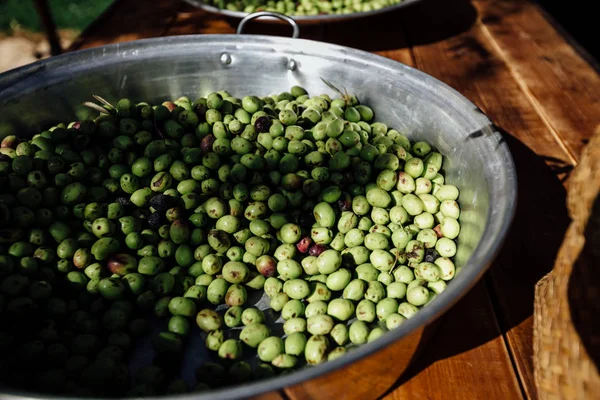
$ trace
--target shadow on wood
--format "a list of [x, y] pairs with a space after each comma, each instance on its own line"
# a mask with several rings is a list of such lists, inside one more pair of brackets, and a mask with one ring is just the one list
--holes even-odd
[[[511, 151], [516, 165], [518, 181], [518, 201], [515, 219], [504, 246], [489, 272], [489, 282], [493, 287], [512, 288], [510, 292], [497, 290], [493, 293], [504, 293], [502, 297], [495, 300], [506, 305], [501, 309], [508, 310], [498, 315], [502, 331], [506, 332], [532, 316], [535, 283], [551, 270], [559, 248], [570, 221], [568, 216], [566, 204], [566, 192], [557, 169], [543, 157], [537, 155], [520, 141], [510, 134], [503, 132], [504, 137]], [[559, 166], [563, 173], [568, 173], [571, 167]]]

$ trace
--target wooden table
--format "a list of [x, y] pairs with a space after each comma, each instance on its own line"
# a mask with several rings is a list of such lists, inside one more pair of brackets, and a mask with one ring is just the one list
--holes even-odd
[[[485, 278], [449, 312], [443, 316], [436, 334], [420, 358], [383, 398], [387, 400], [412, 399], [512, 399], [537, 397], [533, 373], [532, 322], [534, 284], [550, 270], [569, 221], [565, 205], [565, 182], [595, 126], [600, 123], [600, 78], [593, 64], [549, 19], [535, 3], [525, 0], [425, 0], [420, 3], [385, 15], [350, 22], [301, 28], [301, 37], [329, 42], [370, 51], [415, 67], [451, 85], [480, 107], [503, 131], [517, 165], [519, 196], [516, 219], [506, 244]], [[235, 33], [237, 21], [223, 19], [193, 8], [177, 0], [166, 0], [151, 3], [134, 0], [120, 0], [97, 20], [72, 46], [73, 50], [149, 37], [204, 33]], [[272, 27], [251, 23], [249, 33], [290, 35], [290, 27]], [[282, 390], [261, 397], [265, 399], [300, 399], [289, 391]]]

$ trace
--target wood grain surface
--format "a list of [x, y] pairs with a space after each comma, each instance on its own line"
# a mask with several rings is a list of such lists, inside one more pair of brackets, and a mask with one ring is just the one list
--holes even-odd
[[[504, 399], [537, 398], [533, 377], [532, 322], [534, 284], [550, 269], [568, 223], [563, 185], [593, 129], [600, 121], [600, 79], [598, 74], [529, 0], [424, 0], [402, 10], [359, 20], [300, 28], [302, 38], [324, 41], [366, 50], [420, 69], [452, 86], [480, 107], [498, 127], [511, 151], [517, 167], [519, 194], [516, 217], [508, 239], [485, 279], [441, 319], [436, 333], [417, 361], [382, 398], [389, 400], [412, 399]], [[176, 0], [165, 0], [151, 5], [131, 0], [119, 0], [68, 49], [73, 50], [143, 38], [171, 35], [236, 33], [237, 21], [209, 14]], [[286, 26], [250, 23], [246, 32], [290, 36], [291, 28]], [[262, 395], [255, 400], [300, 399], [298, 392], [288, 391]], [[328, 398], [323, 394], [304, 398]]]
[[[493, 399], [516, 399], [523, 398], [516, 373], [513, 368], [504, 342], [498, 334], [499, 327], [493, 318], [494, 312], [484, 284], [480, 283], [467, 294], [464, 299], [449, 311], [440, 322], [434, 337], [408, 373], [383, 398], [383, 400], [426, 399], [432, 400]], [[491, 382], [498, 382], [500, 385], [492, 385]]]
[[522, 87], [523, 91], [536, 109], [552, 134], [566, 151], [572, 160], [577, 160], [588, 137], [600, 120], [600, 94], [597, 90], [600, 84], [598, 72], [591, 68], [549, 23], [544, 19], [536, 5], [524, 0], [503, 1], [475, 0], [474, 3], [483, 22], [482, 30], [492, 46], [509, 67], [515, 81]]

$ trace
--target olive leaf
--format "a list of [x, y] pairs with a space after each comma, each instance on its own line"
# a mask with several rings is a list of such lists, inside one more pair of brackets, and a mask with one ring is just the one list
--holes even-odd
[[358, 103], [358, 99], [356, 96], [349, 94], [349, 93], [345, 87], [343, 92], [330, 82], [321, 77], [319, 78], [329, 87], [340, 95], [342, 99], [346, 104], [346, 106], [351, 106], [354, 104]]
[[84, 102], [83, 105], [94, 110], [99, 112], [103, 114], [113, 114], [116, 112], [116, 108], [109, 102], [103, 98], [97, 95], [92, 95], [93, 98], [101, 104], [101, 105], [88, 101]]
[[[344, 96], [344, 93], [335, 86], [330, 82], [321, 77], [320, 79], [329, 87], [336, 92], [342, 96]], [[344, 89], [347, 94], [347, 91], [344, 87]]]
[[103, 104], [110, 110], [115, 110], [115, 107], [109, 102], [101, 97], [97, 95], [92, 95], [92, 97], [98, 101]]
[[103, 114], [109, 114], [109, 112], [104, 108], [97, 104], [92, 102], [87, 101], [82, 104], [85, 106], [99, 112]]

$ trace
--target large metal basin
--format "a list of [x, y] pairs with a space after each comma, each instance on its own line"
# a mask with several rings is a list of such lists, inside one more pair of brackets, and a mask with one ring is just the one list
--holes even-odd
[[[272, 379], [214, 391], [208, 394], [191, 394], [177, 397], [200, 400], [243, 398], [289, 386], [298, 399], [338, 398], [349, 399], [369, 399], [378, 397], [403, 373], [424, 341], [429, 326], [455, 303], [481, 278], [502, 244], [514, 214], [516, 199], [516, 175], [511, 155], [501, 136], [478, 108], [450, 87], [423, 73], [399, 63], [361, 51], [312, 41], [262, 36], [204, 35], [161, 38], [100, 47], [49, 59], [0, 75], [0, 122], [14, 123], [22, 134], [33, 133], [58, 120], [75, 120], [81, 104], [95, 94], [112, 101], [124, 96], [144, 101], [160, 101], [185, 95], [194, 98], [215, 90], [226, 89], [237, 96], [280, 92], [298, 83], [314, 94], [332, 92], [319, 77], [346, 88], [376, 110], [376, 119], [403, 132], [412, 140], [427, 140], [448, 158], [444, 167], [449, 181], [461, 188], [462, 226], [456, 263], [461, 271], [437, 299], [400, 327], [376, 341], [354, 350], [337, 360]], [[6, 388], [0, 394], [3, 399], [41, 398], [41, 395], [14, 392]]]

